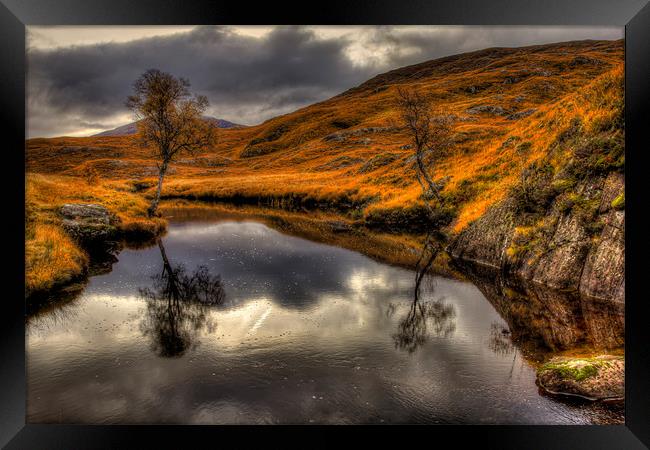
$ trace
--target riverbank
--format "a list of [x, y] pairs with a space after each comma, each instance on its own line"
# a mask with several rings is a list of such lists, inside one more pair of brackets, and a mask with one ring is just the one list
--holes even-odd
[[610, 409], [623, 415], [624, 398], [625, 312], [623, 303], [598, 299], [582, 295], [577, 291], [554, 289], [487, 265], [454, 260], [453, 264], [478, 288], [508, 324], [508, 330], [495, 330], [495, 347], [506, 350], [510, 345], [516, 345], [537, 371], [537, 383], [541, 392], [561, 400], [586, 403], [595, 402], [602, 408]]
[[53, 290], [84, 278], [88, 271], [91, 260], [89, 244], [65, 229], [65, 218], [62, 208], [67, 204], [96, 205], [103, 208], [114, 217], [114, 223], [108, 225], [112, 232], [103, 236], [99, 240], [113, 240], [132, 239], [145, 240], [161, 234], [166, 229], [166, 221], [158, 218], [147, 218], [146, 211], [148, 203], [144, 198], [127, 190], [121, 185], [94, 179], [87, 180], [71, 177], [36, 174], [27, 174], [26, 181], [25, 242], [25, 290], [27, 298]]

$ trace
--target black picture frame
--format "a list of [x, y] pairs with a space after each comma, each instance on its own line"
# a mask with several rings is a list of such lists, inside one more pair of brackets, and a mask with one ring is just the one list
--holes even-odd
[[[24, 288], [24, 217], [24, 181], [25, 115], [25, 25], [103, 25], [288, 24], [571, 25], [608, 25], [625, 26], [626, 190], [631, 193], [626, 200], [627, 221], [626, 234], [626, 397], [625, 426], [444, 426], [408, 428], [409, 439], [426, 439], [435, 444], [451, 438], [454, 446], [474, 443], [482, 448], [551, 448], [593, 449], [610, 448], [633, 449], [650, 447], [650, 364], [648, 306], [644, 293], [644, 258], [649, 253], [643, 220], [648, 146], [647, 127], [650, 121], [650, 7], [647, 0], [487, 0], [413, 0], [337, 1], [282, 6], [276, 2], [237, 2], [218, 0], [201, 0], [190, 3], [179, 0], [64, 0], [0, 0], [0, 122], [6, 129], [2, 136], [4, 162], [2, 174], [4, 211], [5, 247], [9, 247], [3, 279], [0, 372], [2, 376], [0, 410], [0, 444], [9, 449], [37, 448], [41, 449], [193, 447], [189, 442], [199, 438], [215, 446], [237, 433], [238, 439], [265, 438], [287, 427], [152, 426], [25, 425], [25, 331]], [[405, 443], [395, 431], [402, 427], [372, 427], [371, 435], [385, 442]], [[339, 441], [341, 433], [358, 427], [316, 427], [301, 427], [301, 434], [327, 429]]]

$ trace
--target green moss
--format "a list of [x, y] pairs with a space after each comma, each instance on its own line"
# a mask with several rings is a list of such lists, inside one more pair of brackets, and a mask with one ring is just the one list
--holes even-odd
[[570, 361], [556, 362], [551, 362], [544, 365], [541, 369], [543, 371], [549, 370], [557, 374], [564, 379], [568, 379], [580, 382], [586, 379], [594, 376], [598, 374], [598, 366], [596, 363], [585, 360], [574, 362]]
[[623, 192], [614, 199], [611, 203], [611, 207], [614, 209], [621, 210], [625, 208], [625, 193]]
[[571, 179], [561, 178], [563, 179], [557, 179], [552, 182], [552, 187], [557, 191], [555, 192], [561, 193], [566, 191], [574, 187], [576, 183], [575, 180]]

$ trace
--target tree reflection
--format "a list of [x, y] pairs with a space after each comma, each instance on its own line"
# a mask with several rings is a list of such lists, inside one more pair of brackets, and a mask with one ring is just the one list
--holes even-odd
[[428, 235], [415, 268], [416, 276], [412, 302], [408, 314], [398, 323], [398, 332], [392, 336], [396, 347], [411, 353], [427, 341], [430, 335], [438, 337], [449, 337], [455, 330], [455, 306], [445, 303], [442, 299], [425, 302], [420, 300], [422, 284], [442, 246], [432, 235]]
[[498, 323], [491, 323], [490, 337], [488, 343], [489, 348], [496, 354], [505, 356], [510, 354], [516, 350], [511, 338], [511, 333], [507, 327]]
[[188, 274], [182, 264], [172, 266], [167, 257], [162, 240], [157, 240], [163, 263], [163, 269], [161, 273], [153, 276], [153, 287], [140, 288], [139, 293], [147, 301], [147, 310], [140, 327], [144, 335], [151, 337], [151, 350], [162, 357], [180, 357], [190, 348], [196, 345], [196, 334], [206, 325], [211, 327], [210, 323], [206, 324], [206, 313], [209, 306], [222, 304], [225, 298], [225, 294], [220, 276], [212, 276], [206, 266], [199, 266], [193, 273]]

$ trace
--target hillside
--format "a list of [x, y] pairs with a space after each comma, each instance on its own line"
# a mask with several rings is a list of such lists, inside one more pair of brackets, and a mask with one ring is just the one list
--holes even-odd
[[[454, 118], [455, 148], [439, 162], [438, 178], [450, 177], [445, 192], [449, 197], [459, 197], [453, 229], [459, 232], [469, 222], [481, 216], [488, 206], [501, 198], [518, 177], [521, 168], [545, 154], [550, 143], [571, 118], [556, 112], [599, 76], [623, 67], [623, 41], [583, 41], [510, 49], [490, 49], [434, 60], [382, 74], [331, 99], [270, 120], [260, 125], [241, 129], [222, 130], [219, 143], [212, 152], [179, 160], [164, 189], [165, 196], [212, 197], [279, 197], [290, 195], [332, 204], [351, 203], [361, 206], [358, 214], [371, 215], [417, 205], [420, 189], [411, 172], [411, 151], [405, 147], [409, 138], [398, 126], [394, 103], [395, 87], [406, 84], [426, 92], [441, 109]], [[81, 175], [92, 165], [107, 179], [139, 179], [155, 175], [155, 162], [148, 159], [147, 150], [135, 147], [131, 136], [34, 139], [27, 141], [27, 171], [65, 175]]]
[[[493, 250], [532, 257], [539, 239], [512, 239], [511, 233], [540, 230], [547, 214], [561, 215], [582, 208], [592, 212], [599, 201], [582, 191], [602, 191], [606, 181], [616, 199], [624, 185], [622, 127], [624, 46], [622, 41], [582, 41], [514, 48], [493, 48], [429, 61], [384, 73], [332, 98], [251, 127], [220, 129], [218, 142], [210, 152], [184, 156], [171, 167], [162, 192], [165, 198], [206, 199], [256, 203], [293, 209], [332, 209], [365, 226], [393, 231], [423, 231], [432, 226], [426, 220], [419, 183], [415, 179], [413, 153], [394, 106], [397, 86], [408, 86], [427, 94], [438, 113], [447, 115], [453, 122], [453, 145], [437, 162], [435, 178], [444, 184], [442, 207], [437, 225], [453, 235], [473, 232], [485, 216], [504, 202], [512, 202], [533, 172], [532, 187], [551, 194], [527, 201], [544, 206], [534, 213], [515, 211], [522, 219], [512, 223], [499, 239], [507, 239], [509, 245], [495, 245]], [[147, 196], [153, 186], [157, 169], [147, 150], [137, 146], [133, 135], [71, 138], [28, 139], [26, 161], [35, 191], [48, 179], [63, 183], [96, 172], [104, 189]], [[485, 261], [497, 267], [503, 263], [483, 254]], [[470, 254], [455, 246], [456, 255]], [[590, 230], [588, 236], [597, 237], [599, 230]], [[561, 214], [553, 211], [561, 203]]]

